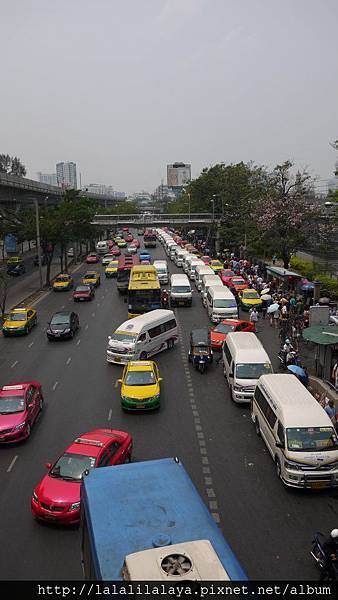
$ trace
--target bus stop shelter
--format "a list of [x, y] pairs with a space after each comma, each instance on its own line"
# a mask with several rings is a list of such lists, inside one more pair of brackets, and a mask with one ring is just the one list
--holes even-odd
[[308, 341], [314, 343], [316, 347], [315, 360], [316, 375], [321, 378], [327, 381], [331, 381], [331, 375], [333, 367], [338, 358], [338, 326], [334, 324], [326, 325], [320, 324], [322, 325], [314, 325], [303, 330], [303, 338]]
[[273, 279], [277, 279], [279, 283], [283, 285], [283, 289], [286, 291], [291, 290], [296, 290], [297, 286], [299, 282], [303, 277], [303, 276], [297, 273], [281, 267], [273, 266], [267, 266], [266, 268], [268, 279], [269, 280]]

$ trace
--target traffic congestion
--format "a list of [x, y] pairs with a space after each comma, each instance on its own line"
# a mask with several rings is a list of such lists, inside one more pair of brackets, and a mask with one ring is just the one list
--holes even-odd
[[[1, 528], [9, 543], [0, 553], [3, 571], [8, 579], [81, 579], [80, 542], [81, 481], [97, 468], [178, 456], [242, 567], [251, 579], [314, 579], [317, 575], [310, 553], [314, 532], [323, 531], [328, 541], [315, 540], [314, 555], [338, 538], [337, 521], [338, 447], [335, 410], [310, 392], [307, 371], [299, 355], [299, 337], [309, 315], [297, 294], [280, 288], [260, 267], [229, 252], [224, 256], [211, 256], [207, 248], [190, 243], [186, 233], [164, 229], [131, 231], [126, 227], [99, 241], [74, 273], [61, 273], [54, 278], [51, 292], [35, 305], [18, 307], [10, 311], [2, 329], [1, 346], [0, 432], [2, 481]], [[25, 545], [27, 556], [17, 565], [18, 538]]]

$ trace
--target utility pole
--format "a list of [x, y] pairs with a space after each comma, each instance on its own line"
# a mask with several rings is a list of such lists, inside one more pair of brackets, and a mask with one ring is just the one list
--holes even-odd
[[39, 210], [38, 201], [35, 197], [34, 202], [35, 206], [36, 226], [37, 251], [38, 255], [39, 276], [40, 282], [40, 288], [41, 290], [43, 286], [42, 271], [41, 249], [40, 242], [40, 237], [39, 216]]

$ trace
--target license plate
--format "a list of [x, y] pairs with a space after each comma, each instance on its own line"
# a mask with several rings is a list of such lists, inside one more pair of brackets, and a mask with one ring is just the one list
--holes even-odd
[[324, 482], [315, 482], [317, 483], [312, 483], [311, 486], [312, 489], [321, 489], [327, 486], [326, 485]]
[[179, 300], [178, 305], [183, 306], [184, 306], [185, 302], [184, 301], [180, 301]]
[[81, 296], [80, 301], [84, 301], [84, 298], [82, 297]]
[[138, 408], [143, 409], [145, 408], [145, 406], [143, 403], [142, 405], [138, 405]]

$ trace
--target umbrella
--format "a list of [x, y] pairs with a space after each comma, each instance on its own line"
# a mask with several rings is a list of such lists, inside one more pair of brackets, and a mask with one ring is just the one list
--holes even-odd
[[267, 294], [262, 294], [261, 297], [262, 300], [266, 301], [270, 301], [271, 299], [271, 295]]
[[267, 313], [272, 313], [276, 312], [280, 308], [278, 303], [276, 303], [272, 304], [269, 308], [268, 306]]
[[265, 288], [261, 291], [261, 295], [268, 294], [270, 290], [270, 288]]
[[289, 371], [298, 377], [305, 380], [307, 379], [307, 375], [302, 367], [300, 367], [296, 365], [289, 365], [287, 368]]

